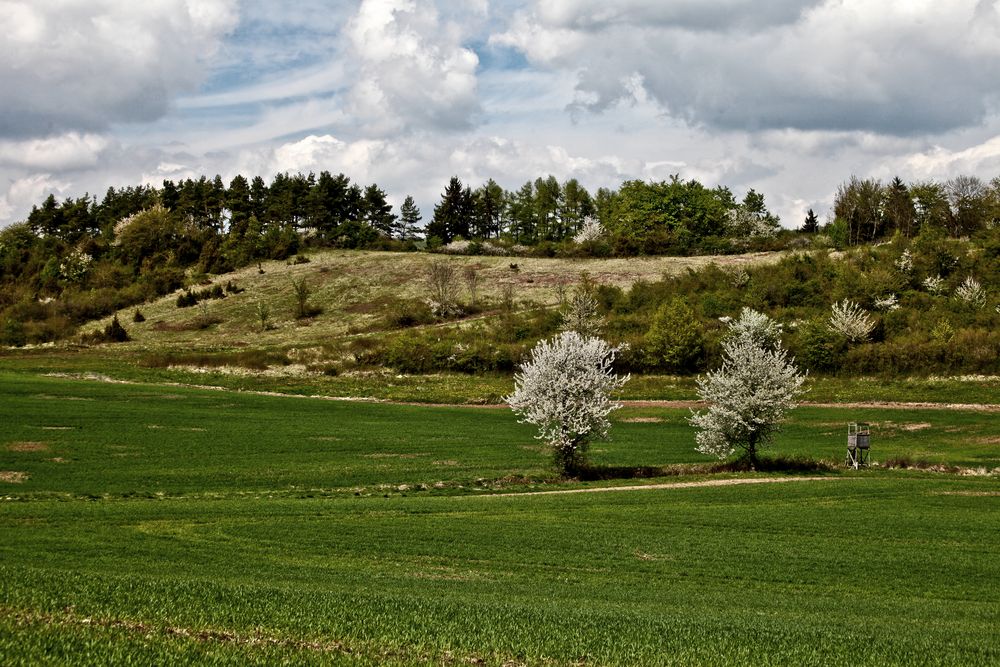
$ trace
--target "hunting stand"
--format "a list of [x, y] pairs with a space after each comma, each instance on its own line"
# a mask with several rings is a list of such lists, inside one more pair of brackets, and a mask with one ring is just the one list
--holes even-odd
[[857, 469], [861, 467], [866, 467], [869, 465], [870, 443], [870, 427], [868, 423], [853, 423], [848, 423], [847, 453], [845, 465]]

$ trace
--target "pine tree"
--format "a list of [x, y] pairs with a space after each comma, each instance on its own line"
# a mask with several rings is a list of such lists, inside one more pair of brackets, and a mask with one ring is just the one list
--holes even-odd
[[818, 231], [819, 225], [818, 219], [813, 210], [810, 208], [807, 213], [806, 217], [801, 228], [802, 233], [814, 233]]
[[452, 177], [442, 196], [442, 201], [434, 208], [434, 216], [427, 228], [428, 239], [435, 236], [443, 243], [448, 244], [457, 236], [468, 237], [470, 221], [472, 210], [472, 197], [471, 190], [463, 185], [458, 177]]
[[395, 230], [396, 215], [392, 213], [392, 207], [386, 200], [386, 193], [375, 184], [373, 184], [365, 188], [362, 206], [363, 218], [365, 222], [382, 235], [391, 238]]
[[423, 219], [419, 209], [416, 205], [412, 196], [407, 195], [400, 209], [399, 231], [398, 235], [401, 240], [411, 240], [419, 237], [419, 222]]

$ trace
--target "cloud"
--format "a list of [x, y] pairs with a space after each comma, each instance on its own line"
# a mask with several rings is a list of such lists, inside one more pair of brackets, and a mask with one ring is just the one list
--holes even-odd
[[54, 178], [49, 173], [38, 173], [18, 179], [12, 182], [7, 192], [0, 199], [0, 220], [8, 219], [14, 211], [27, 211], [34, 205], [40, 204], [44, 198], [51, 194], [62, 194], [71, 188], [71, 184]]
[[532, 8], [516, 14], [505, 31], [493, 35], [491, 44], [519, 49], [535, 66], [575, 71], [578, 77], [576, 107], [599, 112], [635, 95], [630, 84], [636, 80], [668, 113], [693, 125], [727, 131], [755, 131], [777, 129], [864, 131], [900, 136], [942, 132], [978, 124], [998, 108], [1000, 80], [992, 74], [1000, 68], [1000, 4], [977, 0], [956, 0], [947, 4], [906, 0], [836, 0], [766, 3], [732, 0], [665, 3], [654, 0], [631, 0], [611, 6], [592, 0], [537, 1]]
[[0, 140], [0, 163], [36, 170], [53, 170], [58, 171], [80, 169], [97, 165], [101, 154], [110, 144], [109, 139], [100, 135], [72, 132], [59, 136], [19, 141], [10, 141]]
[[350, 94], [351, 111], [356, 118], [362, 119], [369, 132], [383, 134], [423, 128], [442, 130], [469, 129], [478, 110], [476, 70], [479, 62], [475, 52], [462, 45], [463, 33], [461, 24], [442, 20], [434, 4], [425, 0], [362, 0], [360, 7], [345, 29], [353, 55], [358, 58], [360, 71]]
[[203, 78], [202, 59], [216, 51], [221, 37], [236, 25], [236, 0], [161, 0], [157, 2], [134, 2], [130, 0], [54, 0], [46, 3], [0, 0], [0, 14], [13, 29], [0, 31], [0, 89], [18, 94], [6, 94], [0, 108], [0, 136], [11, 138], [36, 137], [71, 132], [101, 132], [116, 123], [154, 120], [166, 113], [174, 96], [194, 89]]
[[1000, 136], [996, 136], [981, 144], [959, 150], [952, 150], [937, 145], [931, 149], [904, 156], [900, 162], [903, 173], [916, 179], [937, 179], [965, 174], [977, 174], [1000, 175]]

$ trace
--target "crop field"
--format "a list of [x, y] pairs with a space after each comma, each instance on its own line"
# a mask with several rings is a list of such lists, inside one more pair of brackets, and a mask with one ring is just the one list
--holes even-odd
[[[434, 407], [257, 394], [145, 383], [115, 383], [0, 372], [0, 499], [0, 661], [4, 664], [212, 663], [373, 664], [1000, 664], [1000, 558], [999, 419], [974, 411], [807, 407], [797, 409], [776, 443], [774, 453], [835, 462], [842, 456], [845, 421], [872, 421], [874, 461], [915, 460], [953, 471], [820, 469], [811, 472], [669, 475], [672, 467], [708, 463], [694, 448], [686, 409], [650, 405], [617, 412], [611, 441], [594, 443], [593, 460], [597, 468], [663, 467], [664, 478], [565, 482], [554, 477], [547, 452], [506, 409]], [[540, 491], [594, 491], [536, 495]]]

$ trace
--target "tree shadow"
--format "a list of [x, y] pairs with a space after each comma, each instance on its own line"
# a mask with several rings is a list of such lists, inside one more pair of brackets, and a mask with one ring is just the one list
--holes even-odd
[[622, 479], [638, 479], [689, 475], [746, 472], [790, 473], [827, 473], [836, 471], [839, 467], [833, 462], [803, 457], [776, 456], [760, 458], [753, 462], [746, 458], [720, 462], [699, 464], [676, 464], [665, 466], [628, 466], [588, 465], [577, 469], [567, 476], [582, 481], [596, 481]]

